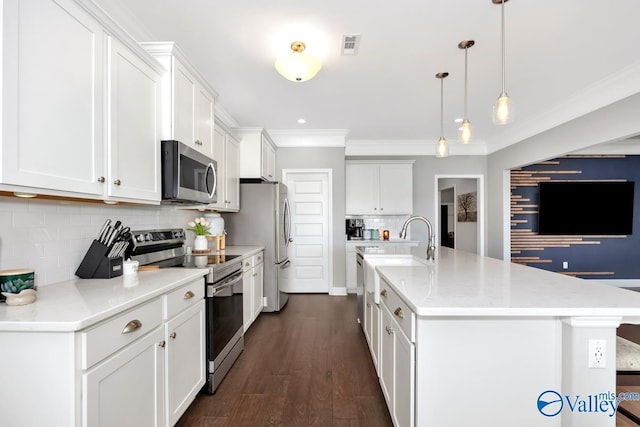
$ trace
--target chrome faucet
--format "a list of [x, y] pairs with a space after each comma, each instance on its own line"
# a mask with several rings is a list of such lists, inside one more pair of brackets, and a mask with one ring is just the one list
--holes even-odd
[[436, 248], [434, 244], [435, 242], [435, 238], [432, 225], [429, 220], [422, 216], [411, 216], [406, 220], [401, 229], [399, 237], [405, 240], [407, 231], [408, 225], [415, 220], [419, 220], [423, 222], [427, 225], [428, 229], [429, 236], [427, 250], [427, 260], [435, 260], [435, 252]]

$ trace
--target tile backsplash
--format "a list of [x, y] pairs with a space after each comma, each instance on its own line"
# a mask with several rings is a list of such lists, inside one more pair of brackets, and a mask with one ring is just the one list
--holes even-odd
[[[186, 223], [201, 214], [197, 212], [181, 210], [168, 206], [126, 206], [84, 202], [32, 199], [20, 199], [12, 197], [0, 197], [0, 270], [26, 268], [35, 270], [37, 287], [75, 278], [74, 274], [92, 241], [97, 235], [106, 219], [119, 220], [126, 226], [130, 226], [132, 230], [138, 230], [162, 227], [177, 227], [186, 228]], [[190, 240], [194, 237], [187, 233]]]
[[[346, 218], [361, 218], [364, 222], [364, 228], [368, 229], [372, 229], [385, 230], [383, 229], [389, 230], [391, 239], [395, 239], [399, 238], [399, 234], [403, 224], [410, 217], [407, 215], [390, 215], [380, 216], [358, 215], [347, 215]], [[411, 239], [410, 230], [407, 235], [407, 239]]]

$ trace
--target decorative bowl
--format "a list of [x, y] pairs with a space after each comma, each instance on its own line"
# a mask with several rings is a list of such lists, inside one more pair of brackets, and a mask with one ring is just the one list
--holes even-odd
[[36, 299], [36, 291], [31, 288], [27, 289], [24, 289], [17, 294], [4, 292], [0, 293], [6, 297], [6, 304], [10, 306], [16, 306], [25, 305], [33, 303]]
[[[33, 270], [19, 269], [11, 270], [0, 271], [0, 292], [2, 295], [9, 294], [18, 294], [24, 290], [31, 289], [35, 289], [35, 275]], [[0, 298], [1, 302], [5, 298]]]

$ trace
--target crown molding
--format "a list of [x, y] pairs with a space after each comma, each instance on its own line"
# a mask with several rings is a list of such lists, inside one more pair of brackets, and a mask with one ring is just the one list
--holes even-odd
[[345, 147], [348, 130], [342, 129], [312, 129], [308, 130], [286, 129], [268, 129], [267, 132], [271, 137], [276, 146], [281, 147]]
[[[345, 151], [345, 156], [435, 156], [436, 146], [436, 141], [418, 140], [395, 140], [391, 139], [379, 140], [366, 140], [348, 140]], [[456, 142], [449, 142], [449, 146], [450, 156], [471, 155], [487, 155], [486, 143], [481, 140], [476, 140], [466, 145]]]
[[491, 140], [488, 150], [489, 154], [563, 124], [640, 92], [640, 60], [633, 64], [591, 85], [584, 90], [576, 93], [557, 104], [547, 109], [542, 113], [530, 117], [520, 122], [516, 117], [516, 125], [511, 125], [503, 132]]
[[216, 117], [229, 128], [239, 128], [240, 126], [233, 116], [226, 110], [220, 102], [215, 102], [214, 109]]
[[631, 138], [626, 140], [600, 144], [569, 153], [571, 154], [586, 155], [640, 155], [640, 139]]

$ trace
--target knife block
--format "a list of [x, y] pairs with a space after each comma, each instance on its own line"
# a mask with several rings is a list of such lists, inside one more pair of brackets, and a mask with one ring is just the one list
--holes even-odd
[[97, 240], [93, 240], [91, 245], [75, 273], [79, 277], [84, 279], [97, 278], [114, 278], [122, 275], [122, 267], [123, 257], [113, 258], [108, 258], [107, 255], [109, 248]]

